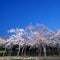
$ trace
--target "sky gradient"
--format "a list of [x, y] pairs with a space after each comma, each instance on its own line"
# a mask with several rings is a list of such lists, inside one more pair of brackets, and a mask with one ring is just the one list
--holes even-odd
[[60, 28], [60, 0], [0, 0], [0, 36], [6, 36], [7, 34], [7, 32], [9, 29], [19, 27], [24, 28], [31, 23], [34, 25], [37, 23], [41, 23], [45, 25], [51, 29], [51, 30], [55, 30], [59, 28]]

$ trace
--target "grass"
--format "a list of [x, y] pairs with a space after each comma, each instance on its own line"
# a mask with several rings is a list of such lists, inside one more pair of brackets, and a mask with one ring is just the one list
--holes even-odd
[[10, 56], [3, 56], [5, 57], [0, 57], [0, 60], [60, 60], [60, 57], [58, 56], [52, 56], [42, 57], [44, 56], [40, 57], [22, 57]]

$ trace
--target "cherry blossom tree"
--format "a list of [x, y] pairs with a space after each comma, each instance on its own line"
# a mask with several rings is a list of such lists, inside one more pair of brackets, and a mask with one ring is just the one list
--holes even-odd
[[[30, 46], [30, 48], [34, 47], [32, 48], [37, 47], [38, 47], [40, 51], [40, 56], [41, 54], [41, 47], [42, 47], [44, 52], [44, 56], [46, 56], [46, 45], [49, 46], [53, 47], [57, 47], [57, 43], [58, 44], [58, 48], [60, 48], [60, 30], [59, 30], [56, 32], [54, 32], [44, 25], [42, 24], [37, 24], [34, 26], [31, 24], [24, 29], [16, 28], [17, 29], [12, 28], [11, 30], [8, 30], [8, 32], [12, 33], [12, 34], [8, 40], [7, 38], [6, 45], [5, 44], [6, 48], [8, 47], [12, 48], [14, 45], [18, 45], [19, 46], [18, 49], [17, 56], [19, 56], [20, 50], [22, 47], [22, 55], [24, 50], [24, 56], [26, 53], [26, 47], [29, 46]], [[6, 49], [5, 48], [5, 50], [6, 50]]]
[[50, 36], [51, 38], [54, 34], [54, 32], [47, 28], [45, 25], [41, 24], [37, 24], [36, 26], [30, 25], [26, 28], [26, 30], [34, 35], [35, 41], [36, 39], [38, 43], [39, 42], [40, 45], [42, 45], [44, 53], [44, 56], [46, 56], [46, 45], [49, 45], [50, 41]]
[[57, 47], [59, 52], [59, 56], [60, 54], [60, 29], [58, 29], [55, 33], [55, 35], [51, 37], [52, 43], [51, 45], [54, 47]]

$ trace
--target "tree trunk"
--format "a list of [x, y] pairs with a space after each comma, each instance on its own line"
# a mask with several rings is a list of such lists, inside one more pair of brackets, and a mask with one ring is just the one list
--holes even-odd
[[10, 51], [9, 54], [10, 57], [12, 52], [12, 47], [9, 51]]
[[19, 45], [17, 56], [19, 56], [20, 51], [20, 47]]
[[46, 46], [43, 46], [44, 56], [45, 58], [46, 56]]
[[60, 48], [58, 46], [58, 52], [60, 57]]
[[57, 43], [58, 54], [60, 57], [60, 51], [59, 44]]
[[41, 57], [42, 48], [42, 44], [40, 47], [40, 55]]
[[4, 50], [3, 56], [4, 56], [6, 51], [6, 46], [5, 48], [5, 52]]
[[26, 48], [25, 46], [24, 55], [25, 57], [26, 55]]
[[20, 55], [24, 55], [24, 46], [22, 49], [22, 54]]
[[60, 47], [59, 49], [59, 57], [60, 55]]
[[38, 48], [38, 55], [41, 56], [41, 48], [42, 47]]

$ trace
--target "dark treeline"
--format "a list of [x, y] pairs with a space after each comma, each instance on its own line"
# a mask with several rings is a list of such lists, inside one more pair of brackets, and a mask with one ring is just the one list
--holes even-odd
[[[39, 48], [30, 48], [30, 46], [24, 47], [24, 50], [23, 47], [20, 50], [19, 56], [43, 56], [44, 55], [43, 48], [41, 47], [41, 49], [39, 50]], [[46, 50], [47, 50], [46, 53], [47, 56], [53, 56], [53, 55], [56, 55], [57, 56], [59, 55], [59, 52], [57, 47], [50, 47], [50, 46], [46, 46]], [[14, 46], [13, 48], [9, 49], [7, 48], [4, 56], [17, 56], [17, 52], [18, 52], [18, 45]], [[4, 51], [5, 48], [0, 47], [0, 51]], [[0, 56], [3, 56], [3, 52], [2, 53], [0, 53]], [[23, 51], [22, 50], [23, 50]]]

